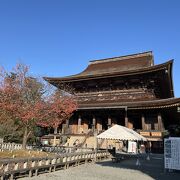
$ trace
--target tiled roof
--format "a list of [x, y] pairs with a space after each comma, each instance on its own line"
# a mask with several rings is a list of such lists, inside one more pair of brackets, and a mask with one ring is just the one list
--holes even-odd
[[141, 69], [145, 67], [149, 67], [153, 65], [153, 56], [151, 52], [147, 52], [145, 53], [135, 54], [133, 55], [123, 56], [111, 58], [99, 60], [90, 61], [90, 63], [86, 70], [81, 73], [81, 75], [90, 75], [103, 74], [107, 72], [120, 72], [132, 70], [139, 69]]
[[89, 65], [88, 66], [84, 71], [80, 73], [75, 75], [57, 78], [49, 77], [44, 77], [45, 80], [50, 81], [54, 81], [58, 80], [65, 81], [70, 81], [76, 79], [86, 78], [90, 77], [103, 76], [103, 75], [119, 73], [130, 72], [137, 71], [153, 67], [154, 66], [154, 62], [152, 52], [146, 52], [142, 53], [125, 56], [123, 56], [111, 58], [90, 61]]
[[108, 109], [108, 108], [112, 109], [121, 108], [125, 108], [125, 107], [129, 109], [150, 109], [161, 108], [165, 108], [177, 106], [180, 106], [180, 98], [167, 98], [169, 99], [164, 99], [148, 101], [144, 101], [126, 102], [108, 102], [94, 103], [84, 104], [86, 103], [79, 104], [78, 110], [85, 109]]

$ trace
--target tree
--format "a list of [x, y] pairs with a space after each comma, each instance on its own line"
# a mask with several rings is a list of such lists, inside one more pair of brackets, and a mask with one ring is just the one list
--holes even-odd
[[[36, 113], [40, 115], [41, 116], [37, 118], [39, 119], [38, 125], [42, 126], [43, 127], [50, 127], [54, 128], [54, 134], [57, 134], [57, 128], [66, 120], [70, 118], [72, 114], [77, 108], [77, 102], [75, 97], [69, 94], [64, 93], [62, 94], [60, 90], [57, 90], [47, 98], [47, 100], [42, 103], [38, 104], [37, 105], [36, 111], [42, 112], [40, 113]], [[54, 140], [55, 142], [56, 136], [53, 137], [55, 137]]]
[[1, 114], [0, 119], [0, 137], [6, 142], [19, 142], [19, 138], [20, 139], [22, 135], [22, 131], [20, 131], [18, 123], [18, 121], [13, 121], [10, 117], [5, 115], [6, 114]]
[[4, 114], [10, 118], [12, 120], [17, 121], [19, 122], [19, 126], [23, 132], [23, 146], [24, 150], [26, 148], [26, 144], [29, 137], [32, 132], [33, 127], [36, 125], [37, 119], [37, 111], [34, 111], [35, 108], [40, 101], [42, 101], [41, 96], [42, 98], [43, 90], [43, 85], [37, 79], [32, 77], [28, 75], [29, 68], [26, 66], [22, 64], [18, 64], [14, 70], [12, 71], [14, 72], [9, 73], [3, 70], [1, 71], [0, 88], [0, 110], [1, 108], [0, 115]]
[[180, 124], [173, 124], [168, 127], [169, 135], [169, 136], [174, 137], [180, 137]]
[[[22, 142], [24, 150], [26, 147], [27, 141], [33, 131], [35, 126], [40, 125], [44, 127], [53, 127], [56, 135], [58, 126], [63, 123], [67, 118], [68, 120], [77, 107], [77, 104], [74, 96], [64, 92], [58, 90], [54, 91], [49, 94], [44, 83], [37, 79], [29, 75], [29, 68], [25, 65], [19, 63], [12, 72], [8, 72], [2, 69], [0, 73], [0, 112], [1, 122], [3, 119], [4, 123], [3, 124], [7, 127], [13, 123], [18, 122], [16, 123], [18, 132], [23, 132], [23, 138]], [[10, 121], [6, 121], [7, 118]]]

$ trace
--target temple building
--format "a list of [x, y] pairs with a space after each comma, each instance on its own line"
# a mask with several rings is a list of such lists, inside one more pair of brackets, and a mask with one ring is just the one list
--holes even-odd
[[172, 71], [173, 59], [162, 64], [156, 65], [154, 64], [154, 60], [152, 52], [144, 52], [130, 55], [97, 60], [90, 61], [88, 67], [82, 72], [76, 75], [59, 78], [49, 77], [44, 77], [48, 82], [61, 89], [62, 84], [67, 85], [73, 88], [78, 101], [78, 108], [71, 118], [62, 126], [66, 129], [65, 133], [72, 134], [88, 134], [89, 131], [99, 133], [116, 124], [122, 125], [135, 130], [152, 142], [152, 146], [158, 148], [162, 146], [162, 141], [163, 137], [166, 133], [167, 128], [172, 124], [176, 124], [180, 122], [180, 116], [178, 113], [180, 110], [180, 98], [175, 98], [173, 86]]

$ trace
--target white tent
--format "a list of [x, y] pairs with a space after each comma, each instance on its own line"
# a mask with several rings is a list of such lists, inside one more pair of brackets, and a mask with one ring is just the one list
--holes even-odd
[[127, 128], [123, 126], [117, 125], [115, 125], [113, 126], [104, 132], [98, 135], [97, 138], [100, 139], [104, 139], [121, 140], [138, 141], [147, 141], [147, 139], [131, 129]]

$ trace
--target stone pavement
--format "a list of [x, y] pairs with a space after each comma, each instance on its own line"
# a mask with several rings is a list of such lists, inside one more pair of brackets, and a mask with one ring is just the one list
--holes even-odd
[[179, 180], [180, 178], [180, 172], [165, 172], [164, 170], [163, 157], [162, 155], [150, 155], [150, 160], [142, 159], [139, 160], [140, 164], [141, 165], [137, 165], [137, 159], [130, 159], [124, 160], [118, 163], [114, 163], [110, 160], [107, 160], [93, 164], [93, 163], [89, 164], [81, 165], [77, 167], [72, 167], [66, 170], [62, 170], [51, 173], [44, 174], [40, 175], [37, 177], [27, 178], [23, 178], [24, 180], [26, 179], [33, 180], [37, 179], [38, 180], [56, 180], [60, 179], [67, 180], [115, 180], [113, 179], [120, 180], [150, 180], [154, 179], [159, 180]]

